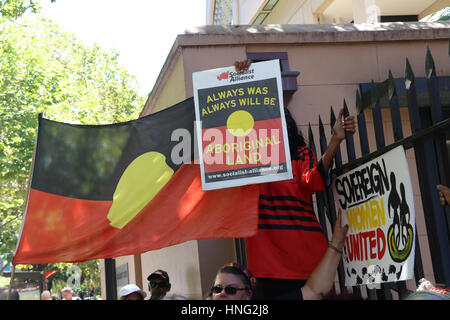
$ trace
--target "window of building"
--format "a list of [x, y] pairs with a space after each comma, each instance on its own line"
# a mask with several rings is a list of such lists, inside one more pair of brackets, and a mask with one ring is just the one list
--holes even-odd
[[233, 0], [216, 0], [215, 3], [214, 16], [213, 20], [214, 18], [213, 24], [216, 25], [231, 25], [233, 22]]

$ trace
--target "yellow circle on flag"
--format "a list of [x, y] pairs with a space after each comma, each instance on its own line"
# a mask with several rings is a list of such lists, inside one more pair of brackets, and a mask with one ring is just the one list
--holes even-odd
[[235, 136], [240, 137], [246, 136], [250, 133], [254, 126], [254, 119], [252, 115], [248, 112], [244, 110], [234, 111], [228, 118], [227, 121], [227, 128], [230, 133]]
[[122, 175], [118, 183], [115, 191], [113, 195], [113, 202], [107, 216], [111, 226], [121, 229], [137, 215], [153, 198], [164, 186], [170, 179], [175, 171], [167, 165], [165, 156], [158, 152], [147, 152], [134, 159], [126, 169]]

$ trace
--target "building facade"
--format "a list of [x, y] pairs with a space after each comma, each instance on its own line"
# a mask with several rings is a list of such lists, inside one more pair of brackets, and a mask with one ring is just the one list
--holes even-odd
[[230, 25], [273, 24], [318, 24], [341, 23], [366, 23], [420, 21], [431, 14], [450, 6], [450, 2], [446, 0], [420, 0], [416, 1], [402, 0], [391, 1], [387, 0], [209, 0], [207, 9], [209, 13], [207, 24]]

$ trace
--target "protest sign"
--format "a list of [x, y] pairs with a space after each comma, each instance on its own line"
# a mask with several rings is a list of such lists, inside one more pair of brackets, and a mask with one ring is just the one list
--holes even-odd
[[237, 74], [234, 67], [228, 67], [193, 73], [194, 99], [197, 124], [197, 137], [203, 190], [207, 190], [231, 187], [249, 184], [291, 179], [292, 172], [288, 141], [284, 115], [282, 89], [280, 69], [278, 60], [272, 60], [252, 64], [248, 70], [241, 74]]
[[348, 224], [349, 228], [346, 239], [343, 256], [345, 279], [345, 285], [349, 286], [365, 284], [369, 286], [385, 282], [394, 282], [412, 278], [414, 263], [415, 233], [415, 219], [413, 194], [406, 156], [403, 147], [400, 146], [334, 179], [333, 190], [337, 210], [341, 209], [343, 213], [343, 225]]

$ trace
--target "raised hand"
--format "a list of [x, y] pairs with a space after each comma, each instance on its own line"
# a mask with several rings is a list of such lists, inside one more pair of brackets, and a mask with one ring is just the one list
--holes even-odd
[[235, 68], [237, 73], [240, 74], [247, 70], [250, 66], [252, 62], [252, 60], [246, 60], [242, 61], [235, 61], [234, 64]]
[[345, 135], [346, 131], [352, 133], [353, 135], [356, 131], [356, 124], [355, 117], [353, 116], [349, 116], [344, 119], [343, 118], [343, 114], [344, 110], [345, 109], [341, 108], [336, 122], [333, 128], [333, 135], [334, 135], [341, 141], [345, 139]]
[[348, 231], [348, 225], [342, 226], [342, 213], [341, 209], [339, 209], [333, 232], [331, 241], [330, 242], [332, 245], [340, 250], [342, 250], [344, 246], [345, 242], [346, 235]]
[[437, 184], [437, 189], [439, 190], [439, 194], [441, 203], [443, 206], [447, 204], [450, 205], [450, 188], [447, 187], [439, 184], [438, 186]]

